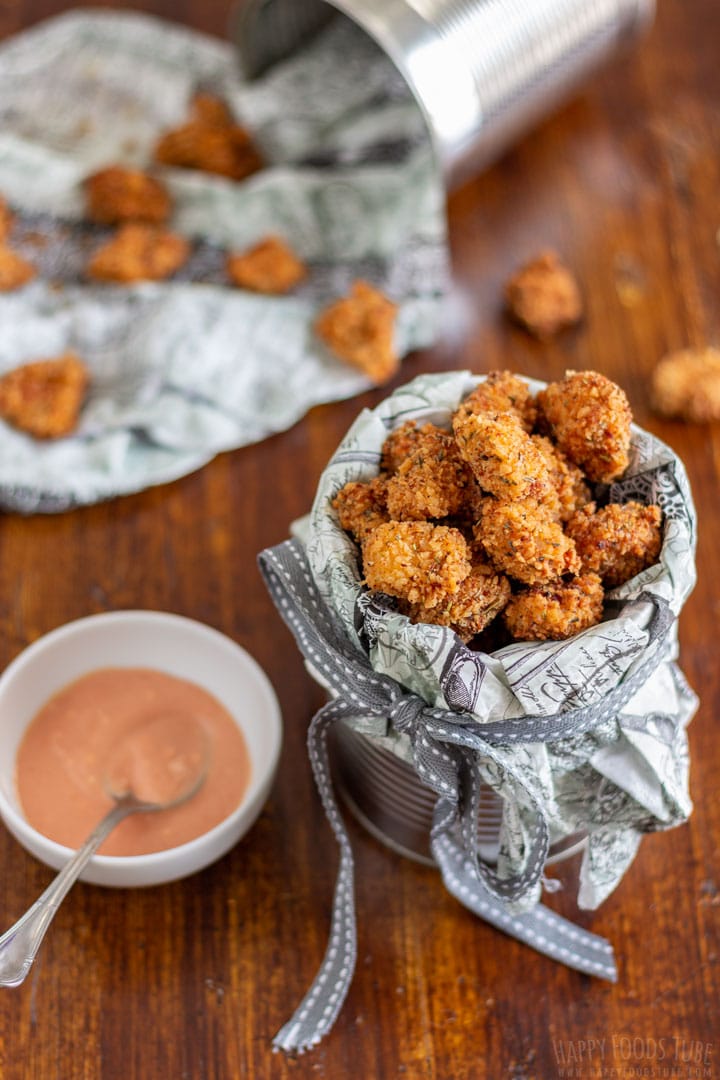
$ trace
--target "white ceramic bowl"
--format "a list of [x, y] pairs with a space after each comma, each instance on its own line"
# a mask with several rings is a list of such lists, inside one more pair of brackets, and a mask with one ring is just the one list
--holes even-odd
[[53, 869], [62, 868], [72, 851], [40, 834], [26, 822], [19, 805], [14, 784], [15, 756], [25, 728], [46, 700], [62, 687], [86, 673], [102, 667], [150, 667], [195, 682], [214, 695], [232, 715], [245, 738], [251, 763], [250, 782], [239, 806], [229, 817], [201, 836], [185, 844], [159, 852], [136, 856], [94, 856], [81, 876], [84, 881], [107, 886], [126, 887], [148, 886], [175, 880], [198, 871], [224, 855], [252, 826], [268, 795], [278, 761], [282, 735], [281, 713], [272, 686], [259, 665], [235, 642], [208, 626], [174, 614], [145, 611], [125, 611], [87, 617], [63, 626], [35, 642], [20, 654], [0, 676], [0, 816], [9, 830], [27, 850]]

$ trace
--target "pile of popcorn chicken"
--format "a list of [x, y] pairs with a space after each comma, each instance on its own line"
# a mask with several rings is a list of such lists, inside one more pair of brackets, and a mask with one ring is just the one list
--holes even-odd
[[447, 626], [469, 643], [498, 617], [511, 638], [522, 640], [564, 639], [588, 628], [602, 619], [605, 589], [618, 586], [657, 561], [662, 543], [660, 507], [631, 502], [598, 506], [591, 487], [619, 479], [627, 469], [632, 416], [624, 391], [604, 376], [593, 371], [572, 372], [533, 396], [526, 382], [508, 371], [491, 372], [461, 403], [453, 415], [450, 429], [407, 421], [389, 435], [383, 446], [380, 473], [368, 482], [349, 482], [336, 494], [332, 504], [340, 524], [359, 545], [364, 580], [369, 588], [392, 596], [411, 621]]

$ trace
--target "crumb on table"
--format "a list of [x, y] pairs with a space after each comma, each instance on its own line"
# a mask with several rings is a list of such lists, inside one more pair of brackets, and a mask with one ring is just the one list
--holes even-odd
[[520, 268], [507, 282], [505, 288], [505, 303], [509, 314], [535, 336], [542, 339], [551, 337], [563, 329], [579, 322], [583, 313], [582, 299], [576, 279], [553, 250], [542, 253]]
[[15, 427], [37, 438], [46, 439], [61, 437], [74, 431], [89, 381], [87, 369], [76, 353], [69, 351], [58, 357], [33, 361], [0, 375], [0, 416]]
[[697, 349], [686, 349], [669, 354], [659, 362], [652, 374], [651, 391], [653, 409], [664, 416], [700, 423], [720, 420], [720, 349], [711, 347]]

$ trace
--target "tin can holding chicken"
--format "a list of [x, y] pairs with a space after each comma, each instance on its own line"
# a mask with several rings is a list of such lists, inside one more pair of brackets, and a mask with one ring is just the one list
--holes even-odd
[[[334, 732], [339, 779], [350, 804], [371, 832], [408, 854], [432, 856], [447, 889], [476, 914], [555, 959], [599, 977], [616, 978], [610, 945], [559, 918], [540, 901], [554, 847], [586, 837], [576, 901], [581, 908], [597, 908], [621, 881], [645, 834], [678, 826], [691, 814], [686, 728], [698, 703], [677, 664], [677, 617], [695, 582], [696, 516], [684, 467], [669, 447], [634, 425], [624, 391], [597, 372], [572, 372], [549, 386], [502, 371], [479, 377], [465, 371], [419, 376], [358, 417], [322, 474], [311, 513], [292, 540], [260, 555], [266, 582], [312, 673], [328, 688], [330, 701], [312, 720], [307, 741], [316, 782], [342, 853], [331, 940], [344, 933], [348, 943], [341, 970], [352, 971], [352, 854], [330, 779], [328, 744]], [[347, 979], [333, 973], [332, 944], [311, 994], [313, 1002], [333, 976], [346, 992]], [[298, 1043], [296, 1018], [277, 1038], [285, 1049]]]

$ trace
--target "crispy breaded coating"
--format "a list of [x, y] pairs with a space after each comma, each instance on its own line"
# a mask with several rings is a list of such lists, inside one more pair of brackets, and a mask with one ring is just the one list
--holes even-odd
[[538, 406], [560, 449], [572, 462], [582, 468], [591, 482], [610, 482], [620, 477], [628, 467], [632, 416], [626, 395], [617, 385], [603, 375], [593, 371], [574, 372], [569, 370], [562, 381], [551, 384], [537, 396]]
[[590, 627], [601, 621], [603, 609], [603, 588], [599, 575], [588, 573], [567, 582], [558, 581], [521, 591], [512, 598], [504, 610], [503, 618], [509, 631], [515, 639], [525, 641], [564, 640]]
[[8, 239], [12, 226], [13, 220], [13, 216], [4, 198], [0, 195], [0, 244], [2, 244]]
[[454, 594], [446, 597], [433, 607], [427, 608], [423, 603], [407, 604], [404, 610], [414, 624], [424, 622], [449, 627], [465, 642], [469, 642], [475, 635], [481, 633], [504, 608], [511, 596], [510, 583], [506, 577], [497, 574], [489, 564], [481, 562], [473, 562], [470, 574], [462, 581]]
[[231, 253], [227, 256], [226, 265], [229, 278], [238, 287], [261, 293], [280, 295], [288, 293], [307, 275], [307, 268], [285, 241], [275, 236], [269, 236], [242, 253]]
[[412, 453], [402, 461], [387, 483], [387, 508], [390, 518], [397, 520], [423, 520], [431, 518], [442, 518], [460, 513], [466, 502], [468, 486], [474, 482], [472, 474], [460, 454], [453, 434], [428, 425], [418, 433]]
[[488, 374], [486, 379], [470, 392], [459, 405], [457, 412], [468, 413], [490, 412], [488, 413], [511, 412], [517, 416], [525, 430], [529, 433], [534, 427], [537, 411], [533, 396], [527, 383], [509, 371], [493, 371]]
[[37, 271], [33, 265], [5, 244], [0, 243], [0, 291], [10, 291], [22, 287], [35, 277]]
[[328, 348], [339, 358], [359, 368], [376, 384], [385, 383], [399, 369], [400, 359], [394, 348], [393, 338], [397, 306], [380, 292], [365, 281], [359, 280], [353, 283], [350, 295], [333, 303], [320, 314], [315, 323], [315, 331]]
[[481, 544], [496, 569], [526, 584], [543, 584], [569, 573], [579, 573], [581, 565], [573, 540], [564, 534], [561, 526], [548, 509], [533, 499], [510, 501], [490, 500], [484, 505], [482, 516], [475, 529], [475, 537]]
[[514, 413], [476, 413], [458, 412], [453, 419], [453, 428], [460, 452], [469, 465], [482, 489], [501, 499], [550, 498], [553, 490], [545, 459]]
[[363, 562], [366, 582], [370, 588], [407, 600], [412, 604], [421, 604], [428, 610], [438, 605], [457, 592], [462, 581], [470, 574], [471, 568], [468, 545], [460, 532], [456, 529], [424, 522], [390, 522], [375, 527], [366, 537], [363, 546]]
[[133, 221], [161, 224], [167, 220], [171, 211], [171, 199], [164, 184], [141, 170], [127, 168], [119, 165], [111, 165], [89, 176], [84, 183], [86, 203], [86, 216], [92, 221], [99, 224], [112, 225]]
[[75, 428], [89, 380], [86, 367], [74, 352], [67, 352], [58, 357], [30, 362], [5, 373], [0, 378], [0, 416], [15, 427], [37, 438], [46, 439], [67, 435]]
[[653, 408], [663, 416], [701, 423], [720, 420], [720, 348], [709, 348], [681, 350], [664, 357], [658, 364], [652, 374], [651, 393]]
[[409, 420], [402, 424], [388, 435], [382, 446], [380, 469], [390, 475], [394, 474], [400, 465], [415, 449], [420, 432], [428, 429], [433, 430], [443, 430], [431, 424], [427, 424], [420, 428], [415, 421]]
[[237, 181], [244, 179], [263, 167], [262, 158], [248, 131], [234, 122], [228, 107], [219, 99], [209, 94], [199, 94], [190, 102], [189, 119], [183, 124], [164, 133], [157, 142], [154, 151], [155, 160], [166, 165], [215, 173]]
[[549, 338], [561, 330], [578, 322], [583, 314], [582, 298], [575, 277], [562, 263], [556, 252], [548, 251], [542, 253], [523, 266], [510, 278], [505, 287], [505, 301], [507, 309], [511, 316], [533, 334], [542, 339]]
[[658, 506], [630, 502], [623, 504], [609, 504], [596, 512], [595, 503], [590, 503], [572, 517], [566, 528], [567, 535], [573, 539], [584, 571], [591, 571], [600, 575], [606, 587], [612, 588], [620, 585], [657, 561], [662, 543], [661, 527], [662, 513]]
[[87, 274], [98, 281], [128, 284], [144, 280], [164, 280], [177, 271], [186, 261], [190, 252], [190, 245], [184, 237], [151, 225], [130, 223], [122, 226], [111, 239], [97, 250], [88, 263]]
[[386, 478], [380, 475], [368, 482], [352, 481], [346, 484], [337, 494], [331, 504], [337, 513], [341, 527], [352, 535], [361, 544], [368, 532], [389, 520], [386, 508]]
[[553, 499], [548, 500], [548, 506], [556, 506], [557, 515], [560, 521], [565, 522], [581, 507], [591, 500], [590, 490], [584, 479], [582, 471], [568, 460], [566, 456], [547, 437], [536, 435], [532, 437], [534, 443], [542, 453], [548, 468], [551, 482], [557, 497], [557, 502]]
[[189, 104], [188, 119], [206, 126], [223, 127], [231, 127], [235, 122], [226, 103], [220, 98], [210, 93], [201, 92], [194, 95]]

